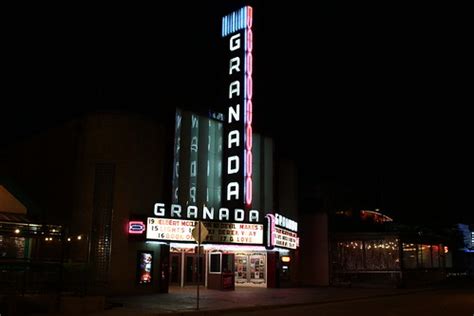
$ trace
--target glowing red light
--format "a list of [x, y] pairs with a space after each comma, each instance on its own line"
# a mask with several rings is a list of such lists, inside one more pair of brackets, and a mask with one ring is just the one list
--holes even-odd
[[143, 234], [143, 233], [146, 229], [146, 227], [143, 221], [130, 221], [128, 225], [128, 233], [131, 234]]
[[247, 73], [250, 77], [252, 75], [253, 57], [254, 56], [250, 53], [248, 53], [247, 56]]
[[246, 201], [247, 205], [251, 205], [252, 201], [252, 178], [248, 177], [246, 183]]
[[253, 23], [253, 9], [249, 5], [247, 8], [247, 24], [246, 49], [247, 47], [246, 56], [246, 70], [245, 77], [246, 93], [245, 97], [247, 101], [246, 104], [246, 119], [245, 123], [246, 129], [246, 135], [245, 158], [246, 162], [245, 179], [246, 204], [251, 206], [252, 200], [252, 172], [253, 166], [252, 162], [253, 158], [252, 153], [252, 146], [253, 140], [252, 135], [253, 103], [252, 105], [253, 85], [252, 75], [253, 69], [253, 58], [252, 54], [253, 46], [253, 33], [251, 28]]
[[253, 49], [253, 33], [251, 29], [248, 29], [247, 34], [247, 47], [248, 53], [251, 53]]
[[251, 151], [247, 151], [247, 168], [246, 172], [248, 177], [251, 177], [252, 175], [252, 160], [253, 158], [252, 153]]
[[252, 92], [253, 92], [252, 90], [253, 86], [252, 88], [253, 83], [252, 78], [253, 77], [249, 76], [247, 78], [247, 95], [248, 99], [251, 99], [252, 97]]
[[250, 156], [252, 153], [251, 154], [252, 145], [252, 140], [253, 142], [252, 133], [252, 127], [253, 126], [249, 125], [247, 127], [247, 138], [246, 147], [249, 152]]
[[250, 28], [252, 27], [253, 21], [253, 8], [249, 6], [247, 6], [247, 27]]

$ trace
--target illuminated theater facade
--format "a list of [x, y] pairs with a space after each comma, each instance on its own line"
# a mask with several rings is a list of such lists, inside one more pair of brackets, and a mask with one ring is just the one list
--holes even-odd
[[[145, 243], [147, 248], [137, 250], [137, 282], [143, 286], [157, 282], [165, 282], [170, 285], [183, 286], [200, 283], [212, 289], [234, 289], [235, 285], [269, 287], [284, 286], [292, 283], [291, 266], [294, 262], [299, 242], [295, 210], [275, 211], [274, 143], [271, 139], [254, 133], [252, 127], [253, 105], [252, 101], [253, 87], [252, 73], [253, 65], [253, 9], [247, 6], [222, 18], [222, 39], [227, 57], [225, 61], [225, 97], [220, 106], [208, 116], [178, 109], [175, 114], [171, 198], [163, 197], [151, 206], [148, 216], [131, 215], [127, 230], [130, 236], [131, 243]], [[153, 261], [170, 263], [168, 268]], [[201, 242], [201, 247], [197, 247], [197, 242]]]
[[[225, 135], [224, 123], [185, 111], [177, 110], [176, 118], [171, 198], [166, 201], [159, 201], [150, 207], [149, 216], [131, 215], [127, 230], [131, 244], [146, 247], [138, 250], [138, 260], [145, 255], [151, 262], [160, 256], [169, 258], [169, 275], [163, 275], [171, 285], [183, 286], [200, 283], [214, 289], [232, 288], [236, 285], [275, 287], [290, 282], [290, 267], [299, 243], [297, 222], [281, 214], [274, 211], [274, 186], [273, 143], [272, 139], [253, 134], [253, 161], [251, 177], [242, 181], [230, 181], [227, 188], [238, 187], [243, 183], [252, 183], [252, 202], [249, 198], [250, 193], [245, 192], [245, 201], [240, 200], [239, 190], [226, 189], [224, 167], [230, 171], [233, 167], [224, 163], [225, 155], [223, 150]], [[148, 271], [138, 271], [137, 282], [143, 284], [155, 282]], [[199, 239], [197, 222], [202, 222], [202, 245], [200, 250], [197, 246]], [[168, 273], [167, 267], [160, 266], [156, 268]], [[140, 261], [136, 268], [140, 270]]]
[[[182, 107], [153, 117], [121, 112], [93, 112], [64, 123], [19, 144], [2, 154], [9, 163], [1, 171], [23, 186], [39, 203], [48, 219], [53, 219], [65, 227], [65, 238], [52, 241], [57, 249], [64, 249], [66, 265], [61, 279], [63, 288], [73, 291], [117, 294], [167, 292], [169, 287], [201, 284], [213, 289], [233, 289], [237, 286], [274, 287], [291, 285], [297, 280], [299, 244], [297, 214], [296, 168], [292, 162], [279, 157], [277, 144], [269, 137], [253, 131], [253, 32], [253, 11], [248, 6], [222, 17], [221, 43], [224, 51], [222, 70], [225, 80], [221, 82], [226, 96], [206, 114]], [[36, 183], [30, 179], [49, 179]], [[201, 246], [195, 241], [201, 235]]]

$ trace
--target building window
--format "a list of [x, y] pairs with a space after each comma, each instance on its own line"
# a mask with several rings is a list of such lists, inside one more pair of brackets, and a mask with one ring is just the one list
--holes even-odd
[[440, 266], [440, 257], [439, 253], [440, 249], [439, 245], [433, 245], [431, 246], [432, 262], [432, 267], [435, 268], [439, 268]]
[[386, 239], [372, 240], [365, 241], [365, 247], [366, 269], [369, 270], [399, 270], [399, 253], [398, 240], [395, 238], [384, 238]]
[[115, 175], [115, 164], [109, 163], [100, 163], [95, 166], [94, 192], [93, 195], [93, 216], [91, 240], [91, 260], [94, 268], [95, 280], [99, 282], [107, 282], [110, 261], [112, 229], [113, 203]]
[[173, 203], [189, 203], [192, 205], [204, 205], [215, 208], [219, 208], [221, 204], [222, 184], [222, 154], [223, 132], [223, 123], [215, 120], [186, 111], [182, 111], [178, 109], [176, 113], [173, 172], [172, 189], [172, 199]]
[[336, 265], [336, 270], [345, 271], [355, 271], [364, 269], [363, 250], [363, 245], [361, 240], [354, 241], [347, 241], [337, 242], [334, 251], [333, 255], [334, 261]]
[[27, 251], [27, 244], [24, 237], [15, 237], [1, 236], [0, 234], [0, 258], [18, 258], [16, 259], [24, 258]]
[[430, 245], [420, 244], [419, 247], [419, 261], [420, 267], [425, 268], [432, 268], [431, 251], [431, 247]]
[[403, 267], [406, 269], [416, 269], [417, 267], [417, 245], [412, 243], [403, 243]]

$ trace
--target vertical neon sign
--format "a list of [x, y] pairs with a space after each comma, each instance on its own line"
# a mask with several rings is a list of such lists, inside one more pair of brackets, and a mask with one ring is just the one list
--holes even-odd
[[267, 247], [272, 248], [275, 244], [275, 224], [276, 220], [274, 215], [269, 213], [265, 216], [268, 222], [267, 229]]
[[246, 205], [250, 206], [252, 202], [252, 124], [253, 106], [252, 102], [253, 82], [252, 78], [253, 62], [253, 57], [252, 53], [253, 47], [253, 34], [252, 30], [253, 16], [253, 10], [249, 5], [246, 9], [247, 14], [246, 29], [247, 29], [245, 43], [246, 43], [245, 56], [245, 91], [244, 95], [245, 109], [245, 157], [245, 187]]
[[191, 131], [190, 133], [191, 137], [189, 157], [190, 161], [189, 168], [189, 195], [188, 199], [189, 203], [195, 205], [196, 203], [197, 185], [198, 169], [198, 158], [199, 140], [198, 135], [199, 137], [199, 118], [197, 115], [191, 114]]
[[177, 109], [175, 117], [175, 129], [174, 152], [173, 170], [172, 187], [172, 202], [177, 204], [179, 200], [179, 177], [180, 159], [181, 127], [182, 119], [182, 115], [181, 110]]
[[252, 30], [253, 20], [253, 10], [250, 6], [246, 6], [222, 18], [222, 37], [226, 39], [226, 49], [229, 56], [226, 62], [227, 74], [226, 81], [227, 87], [225, 101], [228, 108], [224, 127], [223, 174], [223, 201], [226, 207], [244, 207], [250, 210], [252, 202], [252, 128], [253, 105], [252, 103], [253, 85], [252, 75], [253, 69], [253, 34]]

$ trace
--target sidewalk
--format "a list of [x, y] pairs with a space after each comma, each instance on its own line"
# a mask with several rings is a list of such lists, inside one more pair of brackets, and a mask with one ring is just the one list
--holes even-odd
[[315, 288], [290, 288], [278, 289], [237, 287], [235, 291], [224, 291], [210, 290], [200, 287], [200, 309], [196, 311], [196, 287], [188, 287], [184, 288], [170, 288], [169, 294], [158, 294], [129, 297], [115, 297], [108, 302], [122, 305], [122, 307], [115, 307], [100, 313], [89, 314], [92, 315], [122, 316], [133, 315], [147, 316], [168, 314], [179, 315], [216, 315], [231, 311], [243, 311], [269, 309], [287, 306], [317, 304], [364, 299], [383, 296], [403, 295], [423, 291], [428, 289], [378, 289], [325, 287]]

